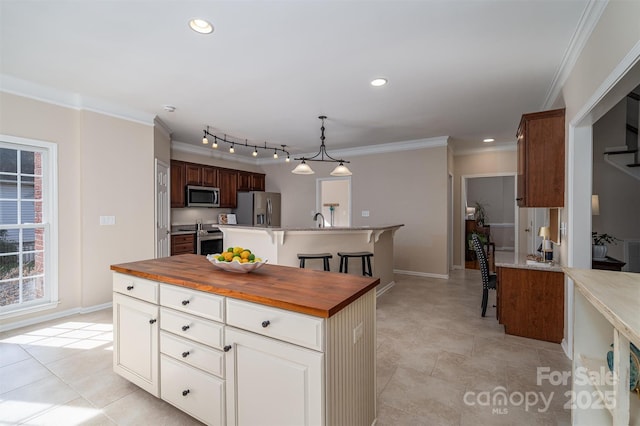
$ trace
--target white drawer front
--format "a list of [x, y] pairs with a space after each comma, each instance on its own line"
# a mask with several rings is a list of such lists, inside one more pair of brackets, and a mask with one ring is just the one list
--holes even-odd
[[227, 298], [226, 306], [227, 324], [243, 329], [319, 351], [324, 351], [324, 320], [320, 318], [253, 303]]
[[159, 299], [158, 295], [159, 289], [159, 285], [157, 282], [125, 274], [114, 272], [113, 275], [113, 290], [116, 292], [157, 304]]
[[172, 285], [162, 284], [160, 287], [160, 303], [161, 305], [216, 321], [224, 322], [224, 297], [219, 296], [199, 291]]
[[169, 356], [222, 378], [224, 378], [224, 353], [204, 345], [174, 335], [163, 331], [160, 335], [160, 351]]
[[222, 349], [223, 343], [223, 325], [218, 323], [162, 307], [160, 317], [160, 328], [171, 333], [196, 341], [215, 348]]
[[189, 366], [164, 355], [161, 355], [161, 398], [208, 425], [225, 425], [224, 410], [225, 399], [224, 394], [224, 381], [211, 375]]

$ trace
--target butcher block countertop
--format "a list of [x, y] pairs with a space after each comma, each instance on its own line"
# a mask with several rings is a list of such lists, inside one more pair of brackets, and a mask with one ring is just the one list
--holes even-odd
[[381, 281], [377, 278], [363, 277], [353, 275], [267, 264], [252, 272], [244, 274], [224, 271], [217, 268], [203, 256], [192, 254], [185, 254], [176, 256], [112, 265], [110, 270], [159, 282], [171, 284], [256, 303], [325, 318], [332, 316], [375, 287]]

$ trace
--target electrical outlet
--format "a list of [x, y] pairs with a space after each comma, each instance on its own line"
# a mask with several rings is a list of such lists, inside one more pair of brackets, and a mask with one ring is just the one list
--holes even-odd
[[361, 214], [363, 218], [364, 217], [369, 217], [370, 213], [369, 210], [363, 210]]
[[362, 338], [363, 332], [363, 325], [361, 321], [353, 330], [353, 343], [355, 344]]

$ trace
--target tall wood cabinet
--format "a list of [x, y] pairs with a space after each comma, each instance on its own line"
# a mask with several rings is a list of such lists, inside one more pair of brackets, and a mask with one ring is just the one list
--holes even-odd
[[170, 164], [170, 191], [171, 201], [170, 199], [171, 208], [180, 208], [185, 207], [186, 202], [185, 197], [186, 197], [185, 188], [187, 184], [186, 171], [186, 163], [180, 161], [172, 160]]
[[517, 133], [517, 203], [519, 207], [564, 207], [565, 147], [565, 109], [547, 111], [527, 114], [523, 114]]
[[231, 169], [221, 169], [219, 171], [220, 204], [220, 208], [235, 208], [237, 205], [237, 197], [238, 171]]

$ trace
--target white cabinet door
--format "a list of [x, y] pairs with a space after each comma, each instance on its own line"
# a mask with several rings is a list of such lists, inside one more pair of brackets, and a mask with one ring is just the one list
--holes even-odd
[[227, 398], [227, 419], [229, 425], [295, 426], [308, 425], [323, 425], [325, 416], [323, 354], [318, 352], [251, 333], [227, 327], [225, 331], [225, 344], [232, 347], [225, 355]]
[[114, 343], [114, 371], [118, 374], [155, 396], [159, 397], [158, 365], [159, 353], [158, 343], [159, 339], [158, 306], [130, 297], [115, 292], [113, 296]]

